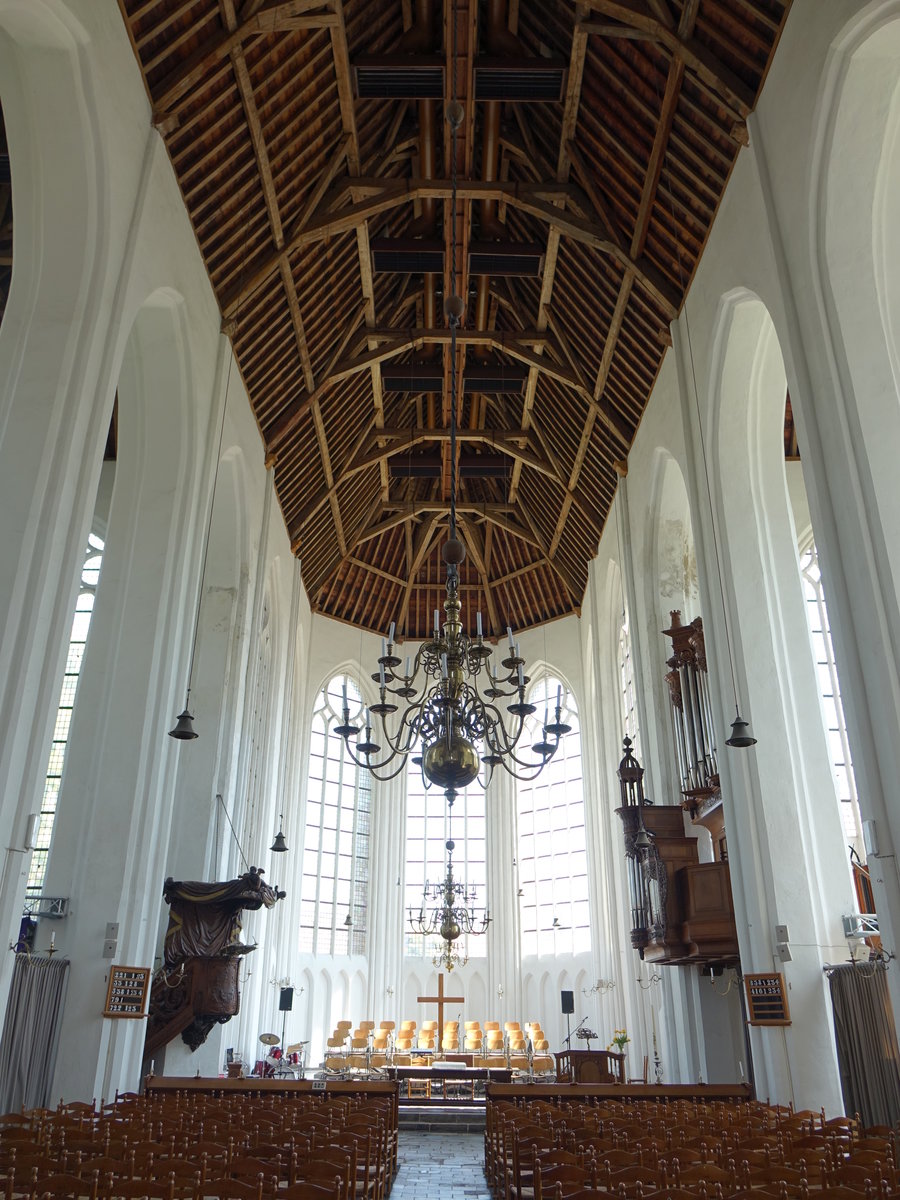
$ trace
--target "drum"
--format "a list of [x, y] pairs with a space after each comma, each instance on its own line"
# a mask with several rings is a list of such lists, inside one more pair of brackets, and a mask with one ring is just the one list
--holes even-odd
[[298, 1066], [300, 1063], [300, 1057], [299, 1053], [295, 1052], [288, 1053], [287, 1059], [288, 1063], [292, 1066]]

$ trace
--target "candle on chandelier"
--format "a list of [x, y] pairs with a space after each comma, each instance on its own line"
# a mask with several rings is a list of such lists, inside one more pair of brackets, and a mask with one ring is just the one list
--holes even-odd
[[434, 613], [434, 632], [437, 637], [439, 630], [439, 610], [435, 608]]
[[411, 675], [411, 659], [409, 656], [406, 658], [405, 669], [405, 675], [408, 679]]
[[371, 730], [371, 726], [370, 711], [368, 705], [365, 708], [365, 726], [367, 733]]
[[561, 706], [561, 696], [562, 690], [560, 685], [557, 687], [556, 706], [558, 711]]
[[344, 708], [348, 708], [347, 695], [347, 688], [346, 679], [345, 677], [342, 687], [342, 703]]
[[386, 639], [382, 637], [382, 644], [381, 657], [383, 658], [387, 656], [387, 646]]
[[[518, 681], [518, 685], [520, 688], [524, 688], [524, 680], [523, 667], [521, 663], [517, 667]], [[516, 657], [518, 657], [518, 648], [516, 652]]]
[[476, 625], [477, 635], [480, 639], [483, 635], [482, 620], [482, 615], [479, 610], [476, 614]]
[[385, 673], [385, 668], [383, 663], [379, 664], [380, 687], [384, 689], [386, 684]]
[[512, 630], [510, 626], [507, 626], [507, 631], [509, 647], [511, 653], [514, 649], [514, 640]]
[[395, 623], [393, 620], [390, 625], [387, 639], [388, 643], [392, 644], [394, 640], [395, 628]]

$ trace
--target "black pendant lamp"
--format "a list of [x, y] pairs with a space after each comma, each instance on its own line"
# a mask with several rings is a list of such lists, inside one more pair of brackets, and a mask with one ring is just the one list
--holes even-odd
[[283, 831], [283, 813], [280, 814], [279, 829], [269, 850], [274, 853], [283, 853], [288, 851]]
[[193, 719], [189, 703], [198, 635], [204, 584], [205, 580], [210, 543], [210, 536], [216, 496], [226, 416], [233, 355], [233, 350], [229, 358], [228, 372], [225, 383], [225, 390], [209, 507], [201, 561], [201, 566], [189, 660], [186, 699], [184, 709], [177, 717], [175, 727], [168, 732], [169, 737], [179, 740], [194, 740], [200, 735], [193, 729]]
[[733, 748], [747, 748], [758, 743], [751, 733], [749, 722], [742, 719], [738, 708], [736, 705], [736, 717], [731, 726], [731, 737], [726, 740], [726, 745]]
[[188, 689], [185, 708], [178, 716], [175, 727], [169, 731], [169, 736], [178, 740], [191, 740], [195, 739], [199, 736], [193, 727], [193, 718], [188, 708], [188, 704], [190, 692]]

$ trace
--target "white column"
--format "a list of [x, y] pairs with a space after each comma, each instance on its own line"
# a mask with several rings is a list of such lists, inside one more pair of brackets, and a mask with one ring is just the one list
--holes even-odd
[[[486, 854], [487, 902], [490, 908], [492, 920], [487, 932], [487, 1001], [490, 1012], [497, 1012], [497, 1020], [529, 1020], [534, 1014], [524, 1013], [521, 971], [521, 950], [517, 871], [513, 863], [517, 854], [516, 787], [514, 779], [501, 766], [494, 770], [485, 795], [486, 815]], [[502, 998], [497, 994], [499, 985], [503, 988]]]
[[368, 923], [368, 976], [367, 1011], [371, 1020], [394, 1020], [397, 1025], [404, 1018], [401, 1012], [403, 944], [406, 922], [404, 905], [406, 833], [406, 772], [402, 771], [395, 779], [384, 783], [375, 782], [373, 790]]

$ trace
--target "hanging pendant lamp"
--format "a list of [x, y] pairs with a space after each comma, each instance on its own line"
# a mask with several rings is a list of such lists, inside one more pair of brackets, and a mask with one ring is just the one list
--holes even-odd
[[279, 829], [269, 850], [274, 853], [283, 853], [288, 851], [283, 830], [283, 813], [280, 814]]
[[742, 719], [738, 708], [736, 705], [736, 717], [731, 726], [731, 737], [726, 740], [726, 745], [733, 748], [747, 748], [758, 743], [751, 733], [749, 722]]
[[191, 740], [195, 739], [199, 736], [193, 727], [193, 717], [189, 710], [186, 703], [185, 709], [178, 715], [175, 727], [169, 731], [168, 735], [173, 738], [179, 740]]

